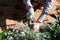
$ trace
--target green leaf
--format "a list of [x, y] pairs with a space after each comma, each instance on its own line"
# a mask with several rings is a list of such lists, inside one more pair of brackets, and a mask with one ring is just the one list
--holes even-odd
[[56, 8], [56, 10], [60, 10], [60, 8]]

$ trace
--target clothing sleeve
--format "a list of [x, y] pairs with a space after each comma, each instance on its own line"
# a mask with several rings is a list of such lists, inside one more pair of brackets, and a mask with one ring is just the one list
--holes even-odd
[[44, 3], [44, 8], [42, 12], [42, 14], [45, 13], [43, 14], [50, 12], [51, 9], [53, 5], [53, 0], [46, 0], [45, 5]]
[[44, 18], [45, 20], [46, 14], [48, 14], [49, 13], [53, 5], [53, 0], [46, 0], [43, 10], [41, 14], [38, 19], [39, 22], [43, 22]]
[[32, 6], [31, 1], [32, 0], [23, 0], [23, 2], [26, 6], [26, 8], [28, 8]]
[[23, 0], [23, 1], [26, 6], [27, 11], [28, 9], [27, 14], [27, 18], [29, 19], [33, 19], [34, 17], [34, 10], [31, 3], [31, 0]]

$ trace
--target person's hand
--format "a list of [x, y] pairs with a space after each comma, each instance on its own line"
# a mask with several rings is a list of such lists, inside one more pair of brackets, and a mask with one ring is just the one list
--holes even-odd
[[31, 20], [34, 18], [34, 11], [32, 7], [29, 11], [28, 9], [27, 16], [27, 17], [30, 21]]

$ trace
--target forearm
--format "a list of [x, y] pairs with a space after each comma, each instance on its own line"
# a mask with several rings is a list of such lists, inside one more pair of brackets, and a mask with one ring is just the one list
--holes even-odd
[[46, 0], [46, 4], [45, 2], [44, 7], [42, 13], [38, 19], [39, 22], [42, 22], [45, 18], [47, 13], [48, 14], [49, 13], [53, 5], [53, 0]]
[[34, 17], [34, 11], [33, 7], [31, 3], [31, 0], [23, 0], [23, 1], [26, 6], [27, 11], [28, 9], [27, 16], [29, 16], [32, 20]]
[[42, 12], [42, 14], [49, 13], [53, 5], [53, 1], [55, 0], [46, 0], [46, 3], [44, 4], [44, 8]]

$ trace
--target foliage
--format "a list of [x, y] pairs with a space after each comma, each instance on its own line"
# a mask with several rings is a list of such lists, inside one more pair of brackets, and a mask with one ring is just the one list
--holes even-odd
[[[47, 32], [50, 33], [48, 34], [51, 37], [50, 40], [60, 40], [60, 22], [57, 22], [57, 23], [49, 23], [48, 25], [44, 26], [41, 30], [43, 30], [44, 32]], [[47, 35], [47, 34], [46, 34]], [[50, 34], [50, 35], [49, 34]]]
[[56, 10], [60, 10], [60, 8], [56, 8]]
[[7, 36], [8, 30], [2, 30], [4, 31], [0, 33], [0, 40], [4, 40]]
[[[16, 30], [12, 30], [14, 31], [9, 31], [6, 39], [4, 40], [45, 40], [43, 39], [48, 40], [49, 40], [50, 36], [49, 37], [48, 32], [41, 33], [39, 32], [35, 33], [37, 32], [33, 32], [33, 30], [29, 31], [24, 31]], [[47, 34], [47, 35], [46, 36], [46, 34]]]
[[25, 30], [26, 29], [22, 30], [17, 30], [13, 29], [12, 32], [10, 29], [7, 33], [5, 30], [3, 34], [3, 32], [1, 33], [2, 37], [1, 35], [0, 40], [60, 40], [59, 36], [60, 38], [60, 26], [59, 22], [55, 23], [48, 23], [47, 25], [45, 24], [42, 28], [41, 26], [40, 32], [35, 32], [32, 30], [27, 30], [29, 29]]

